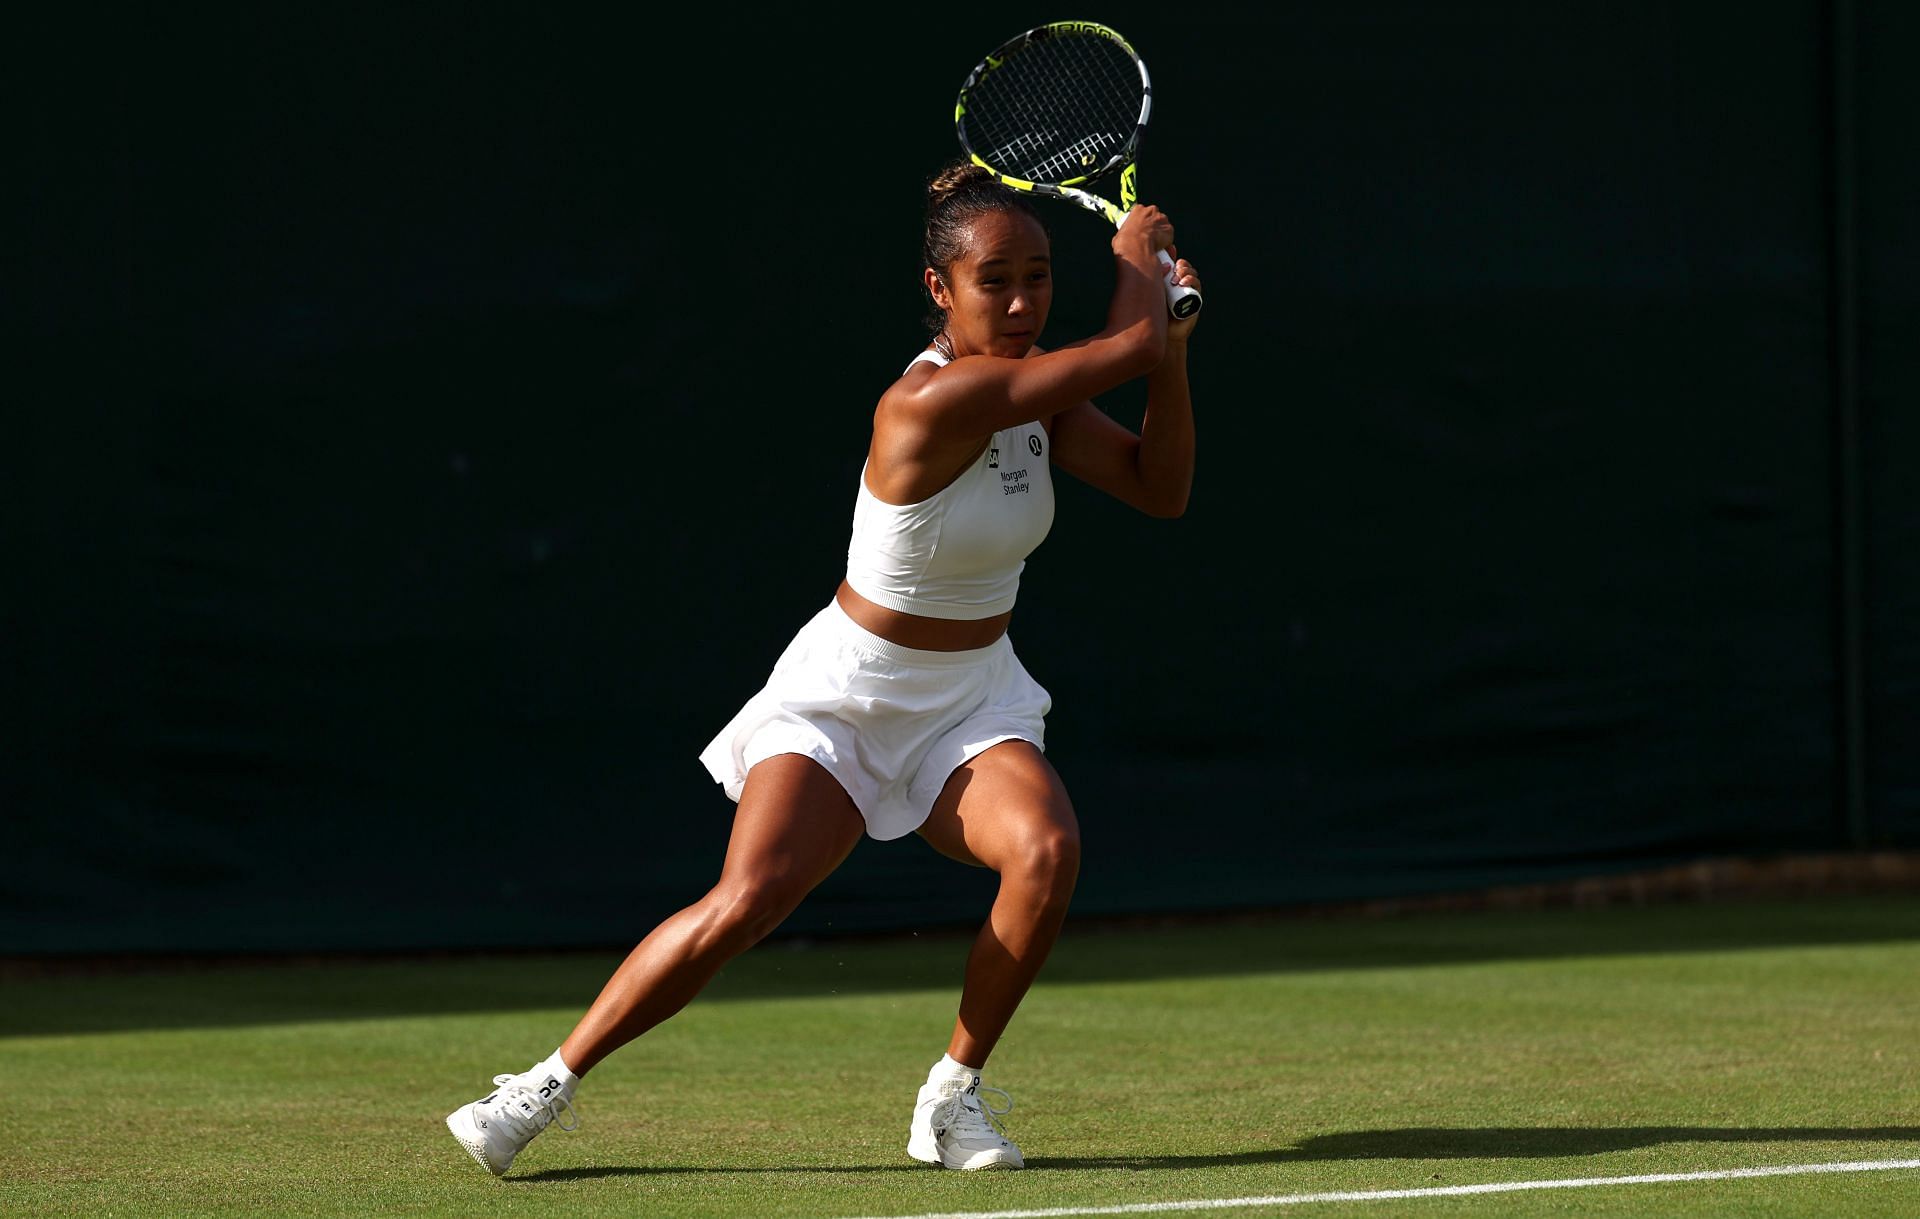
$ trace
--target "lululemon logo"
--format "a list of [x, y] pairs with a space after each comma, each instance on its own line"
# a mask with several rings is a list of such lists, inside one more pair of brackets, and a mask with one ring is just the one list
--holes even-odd
[[1030, 452], [1036, 457], [1042, 454], [1042, 443], [1038, 435], [1029, 435], [1027, 442]]

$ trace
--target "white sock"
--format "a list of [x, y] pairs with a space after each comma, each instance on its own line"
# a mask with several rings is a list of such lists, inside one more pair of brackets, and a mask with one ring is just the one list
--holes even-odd
[[561, 1082], [561, 1095], [570, 1101], [578, 1084], [578, 1078], [564, 1061], [558, 1048], [548, 1058], [536, 1065], [529, 1073], [544, 1077], [550, 1074]]
[[929, 1073], [928, 1078], [930, 1082], [942, 1080], [966, 1078], [980, 1075], [980, 1070], [960, 1063], [947, 1054], [943, 1054], [942, 1058], [936, 1063]]

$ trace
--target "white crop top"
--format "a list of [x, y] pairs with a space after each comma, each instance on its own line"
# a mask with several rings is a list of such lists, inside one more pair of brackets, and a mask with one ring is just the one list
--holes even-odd
[[[1037, 420], [997, 431], [979, 456], [948, 485], [915, 505], [892, 505], [877, 499], [867, 487], [863, 466], [856, 497], [846, 575], [849, 586], [871, 602], [906, 613], [942, 619], [981, 620], [1012, 609], [1025, 560], [1050, 531], [1055, 507], [1046, 428]], [[928, 350], [909, 362], [948, 363], [938, 353]]]

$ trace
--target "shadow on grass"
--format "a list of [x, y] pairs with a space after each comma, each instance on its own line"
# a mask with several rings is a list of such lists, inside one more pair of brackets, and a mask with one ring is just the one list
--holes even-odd
[[[1309, 1138], [1292, 1147], [1222, 1154], [1036, 1158], [1028, 1162], [1032, 1170], [1178, 1170], [1252, 1165], [1367, 1160], [1458, 1160], [1545, 1159], [1599, 1155], [1679, 1143], [1920, 1143], [1920, 1127], [1816, 1128], [1721, 1128], [1652, 1126], [1607, 1128], [1418, 1128], [1340, 1133]], [[768, 1166], [664, 1165], [604, 1166], [546, 1170], [509, 1179], [530, 1182], [676, 1174], [857, 1174], [931, 1171], [919, 1163], [891, 1163], [883, 1165], [790, 1165]]]
[[[1486, 962], [1920, 941], [1920, 899], [1900, 895], [1636, 907], [1427, 914], [1372, 919], [1232, 918], [1146, 925], [1070, 924], [1040, 980], [1044, 987], [1156, 979], [1457, 965]], [[7, 977], [0, 1012], [0, 1037], [324, 1021], [559, 1008], [584, 1011], [625, 950], [521, 954], [445, 954], [377, 959], [211, 962], [157, 968]], [[962, 929], [880, 939], [773, 939], [732, 962], [696, 1002], [932, 990], [957, 991], [971, 937]]]
[[1920, 1142], [1920, 1127], [1817, 1128], [1724, 1128], [1652, 1126], [1584, 1128], [1418, 1128], [1351, 1132], [1311, 1137], [1290, 1148], [1206, 1156], [1099, 1157], [1035, 1161], [1035, 1167], [1066, 1168], [1138, 1167], [1158, 1169], [1268, 1163], [1392, 1160], [1559, 1158], [1606, 1154], [1677, 1143]]

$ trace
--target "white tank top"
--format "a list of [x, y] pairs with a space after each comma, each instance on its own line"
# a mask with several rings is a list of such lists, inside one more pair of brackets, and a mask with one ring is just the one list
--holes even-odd
[[[1050, 531], [1055, 505], [1048, 452], [1050, 436], [1037, 420], [997, 431], [979, 456], [948, 485], [915, 505], [894, 505], [878, 500], [866, 486], [864, 465], [857, 489], [846, 575], [848, 584], [869, 601], [899, 611], [933, 618], [973, 620], [999, 615], [1013, 608], [1025, 560]], [[925, 360], [943, 366], [947, 360], [929, 349], [906, 367]]]

